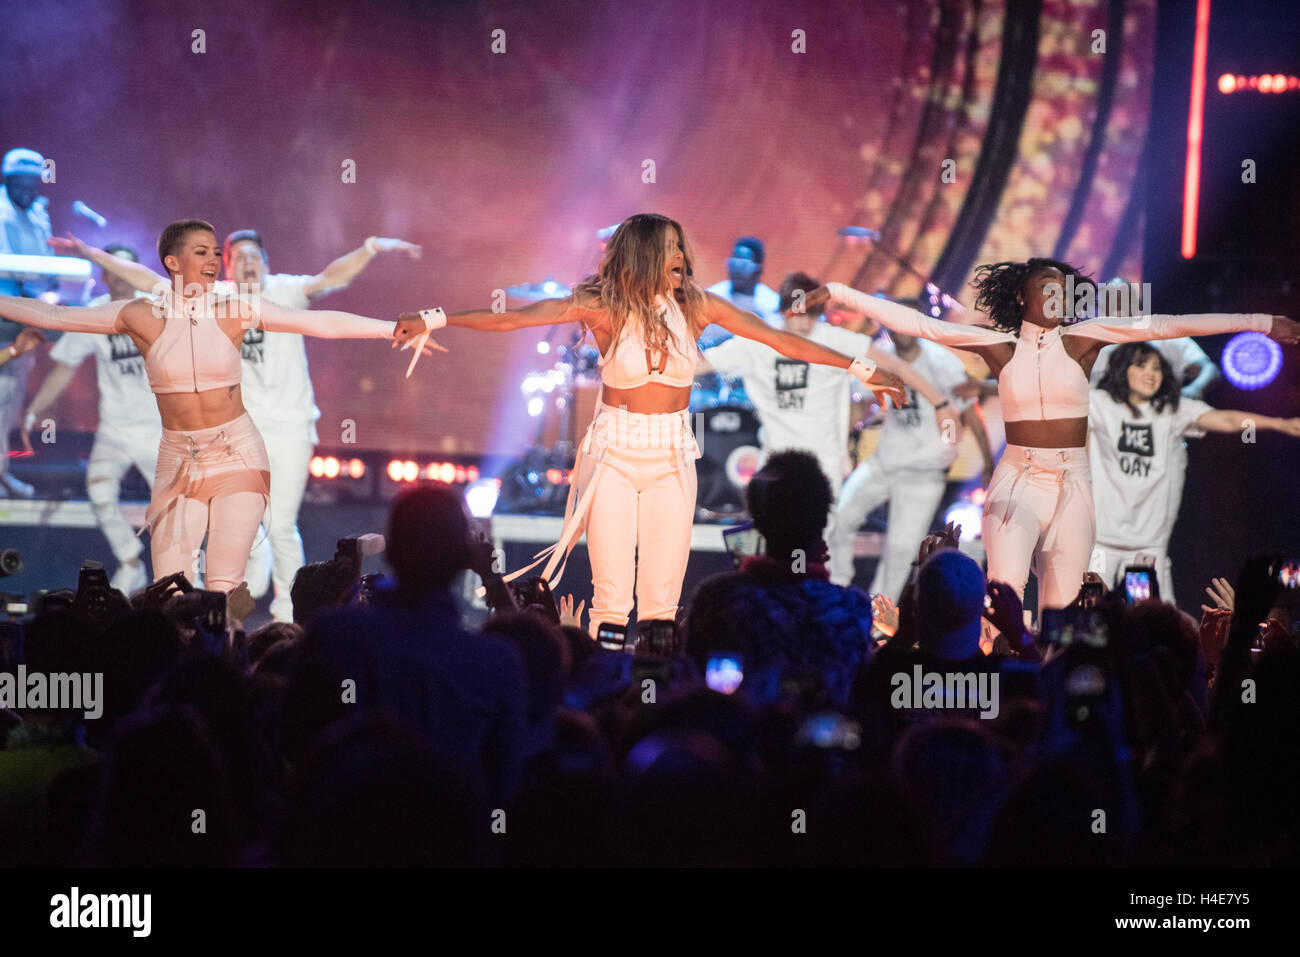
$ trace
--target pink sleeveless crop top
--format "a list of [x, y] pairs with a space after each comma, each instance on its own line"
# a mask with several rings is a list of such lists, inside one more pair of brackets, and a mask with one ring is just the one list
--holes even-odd
[[675, 300], [661, 296], [657, 298], [661, 314], [677, 341], [677, 349], [670, 348], [666, 355], [647, 346], [641, 334], [639, 322], [632, 316], [625, 325], [620, 339], [600, 361], [602, 382], [612, 388], [625, 389], [634, 388], [652, 382], [679, 387], [691, 386], [697, 359], [693, 349], [694, 344], [684, 316]]
[[186, 300], [177, 305], [171, 291], [154, 298], [156, 312], [164, 317], [165, 323], [162, 333], [150, 346], [145, 357], [145, 365], [151, 389], [157, 394], [205, 391], [239, 384], [242, 376], [241, 353], [217, 322], [212, 296]]

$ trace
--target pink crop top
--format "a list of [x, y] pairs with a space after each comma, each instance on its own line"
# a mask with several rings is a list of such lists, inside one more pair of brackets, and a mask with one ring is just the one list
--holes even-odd
[[1127, 318], [1097, 318], [1048, 329], [1023, 321], [1019, 337], [984, 326], [966, 325], [938, 320], [906, 307], [833, 282], [827, 284], [832, 300], [864, 314], [890, 329], [956, 348], [984, 347], [1000, 343], [1015, 344], [1014, 356], [1002, 369], [997, 382], [1004, 420], [1009, 422], [1088, 417], [1090, 385], [1081, 365], [1065, 351], [1064, 337], [1079, 336], [1110, 344], [1246, 331], [1269, 332], [1273, 316], [1261, 314], [1150, 315]]
[[155, 314], [164, 318], [163, 332], [151, 343], [144, 358], [151, 389], [156, 394], [206, 391], [240, 384], [242, 374], [241, 353], [218, 323], [212, 295], [184, 300], [177, 308], [173, 294], [169, 290], [153, 298]]
[[[186, 300], [178, 310], [172, 307], [174, 296], [170, 289], [150, 300], [155, 315], [164, 320], [164, 328], [145, 353], [145, 365], [153, 393], [199, 392], [238, 384], [241, 379], [241, 351], [218, 324], [218, 315], [240, 316], [241, 328], [301, 334], [321, 338], [392, 338], [397, 324], [332, 310], [298, 310], [279, 306], [258, 295], [228, 295], [218, 288], [199, 299]], [[38, 328], [60, 331], [106, 334], [127, 332], [118, 320], [121, 310], [138, 299], [116, 300], [92, 307], [67, 307], [19, 297], [0, 296], [0, 317]]]
[[[631, 316], [623, 329], [620, 339], [600, 361], [602, 382], [612, 388], [625, 389], [634, 388], [651, 382], [680, 387], [690, 386], [693, 382], [696, 357], [693, 351], [688, 355], [671, 348], [666, 355], [650, 349], [644, 342], [637, 319]], [[692, 350], [693, 342], [685, 318], [675, 300], [660, 296], [657, 300], [661, 314], [676, 339], [680, 349]]]

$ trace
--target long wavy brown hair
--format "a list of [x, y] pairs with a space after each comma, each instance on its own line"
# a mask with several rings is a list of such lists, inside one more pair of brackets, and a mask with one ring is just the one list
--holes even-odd
[[[705, 309], [705, 292], [693, 278], [693, 251], [679, 222], [658, 214], [636, 214], [623, 221], [610, 239], [597, 272], [583, 280], [575, 289], [575, 296], [594, 298], [609, 315], [612, 327], [612, 346], [617, 345], [627, 321], [639, 321], [644, 340], [652, 349], [665, 353], [671, 348], [685, 356], [698, 345], [679, 343], [656, 307], [656, 296], [673, 294], [687, 321], [687, 329], [696, 329]], [[665, 230], [674, 230], [682, 245], [684, 257], [682, 286], [680, 290], [671, 289], [666, 270]]]

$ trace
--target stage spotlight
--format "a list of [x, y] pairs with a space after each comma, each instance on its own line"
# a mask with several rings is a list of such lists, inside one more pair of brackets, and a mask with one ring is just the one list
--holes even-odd
[[1222, 357], [1223, 372], [1228, 381], [1240, 389], [1251, 390], [1265, 387], [1277, 377], [1282, 365], [1282, 351], [1280, 345], [1260, 332], [1244, 332], [1235, 336], [1226, 344]]
[[387, 474], [390, 480], [394, 482], [398, 482], [402, 481], [403, 465], [402, 461], [394, 459], [389, 462], [387, 468]]
[[499, 481], [492, 478], [483, 478], [468, 485], [465, 490], [465, 500], [471, 514], [477, 518], [486, 518], [492, 515], [497, 503], [500, 493]]
[[363, 477], [365, 473], [365, 464], [360, 458], [353, 458], [348, 463], [347, 470], [349, 475], [354, 479], [359, 479]]
[[310, 460], [309, 467], [309, 471], [312, 476], [316, 478], [321, 478], [324, 474], [323, 458], [320, 456], [313, 456]]
[[332, 456], [324, 458], [323, 467], [324, 477], [332, 479], [338, 477], [340, 470], [340, 464], [338, 459]]
[[1235, 77], [1230, 74], [1224, 74], [1219, 78], [1218, 87], [1221, 93], [1228, 94], [1232, 93], [1236, 87]]
[[971, 541], [979, 537], [982, 518], [982, 507], [968, 500], [957, 500], [947, 511], [944, 518], [945, 524], [955, 522], [961, 526], [961, 541]]
[[438, 476], [439, 480], [445, 483], [450, 484], [456, 479], [456, 468], [454, 464], [450, 463], [442, 463], [439, 468]]
[[540, 397], [534, 396], [528, 400], [527, 409], [529, 416], [534, 417], [541, 415], [545, 406], [544, 400]]
[[419, 476], [419, 467], [414, 461], [408, 460], [402, 463], [401, 477], [404, 481], [411, 482], [416, 481]]

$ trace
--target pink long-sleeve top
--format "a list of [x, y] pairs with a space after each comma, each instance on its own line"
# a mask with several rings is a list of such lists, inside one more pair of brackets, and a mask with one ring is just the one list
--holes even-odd
[[1089, 412], [1089, 381], [1080, 364], [1067, 353], [1064, 343], [1066, 337], [1083, 337], [1110, 344], [1246, 331], [1269, 332], [1273, 316], [1262, 314], [1152, 315], [1123, 318], [1095, 318], [1049, 329], [1023, 321], [1019, 336], [987, 327], [944, 322], [893, 302], [871, 296], [838, 282], [827, 283], [832, 302], [859, 311], [895, 332], [927, 339], [955, 348], [974, 348], [1013, 343], [1016, 351], [998, 376], [998, 392], [1006, 422], [1035, 421], [1064, 418], [1086, 418]]
[[[179, 299], [169, 290], [150, 299], [154, 316], [163, 322], [162, 331], [145, 350], [145, 365], [153, 393], [200, 392], [239, 384], [241, 377], [240, 351], [220, 323], [221, 318], [238, 317], [241, 329], [261, 329], [274, 332], [290, 332], [323, 338], [392, 338], [396, 324], [332, 310], [301, 311], [279, 306], [257, 295], [231, 295], [215, 289], [197, 297]], [[19, 297], [0, 297], [0, 315], [17, 322], [43, 329], [106, 334], [128, 332], [120, 316], [124, 306], [141, 300], [116, 300], [92, 307], [65, 307]]]

